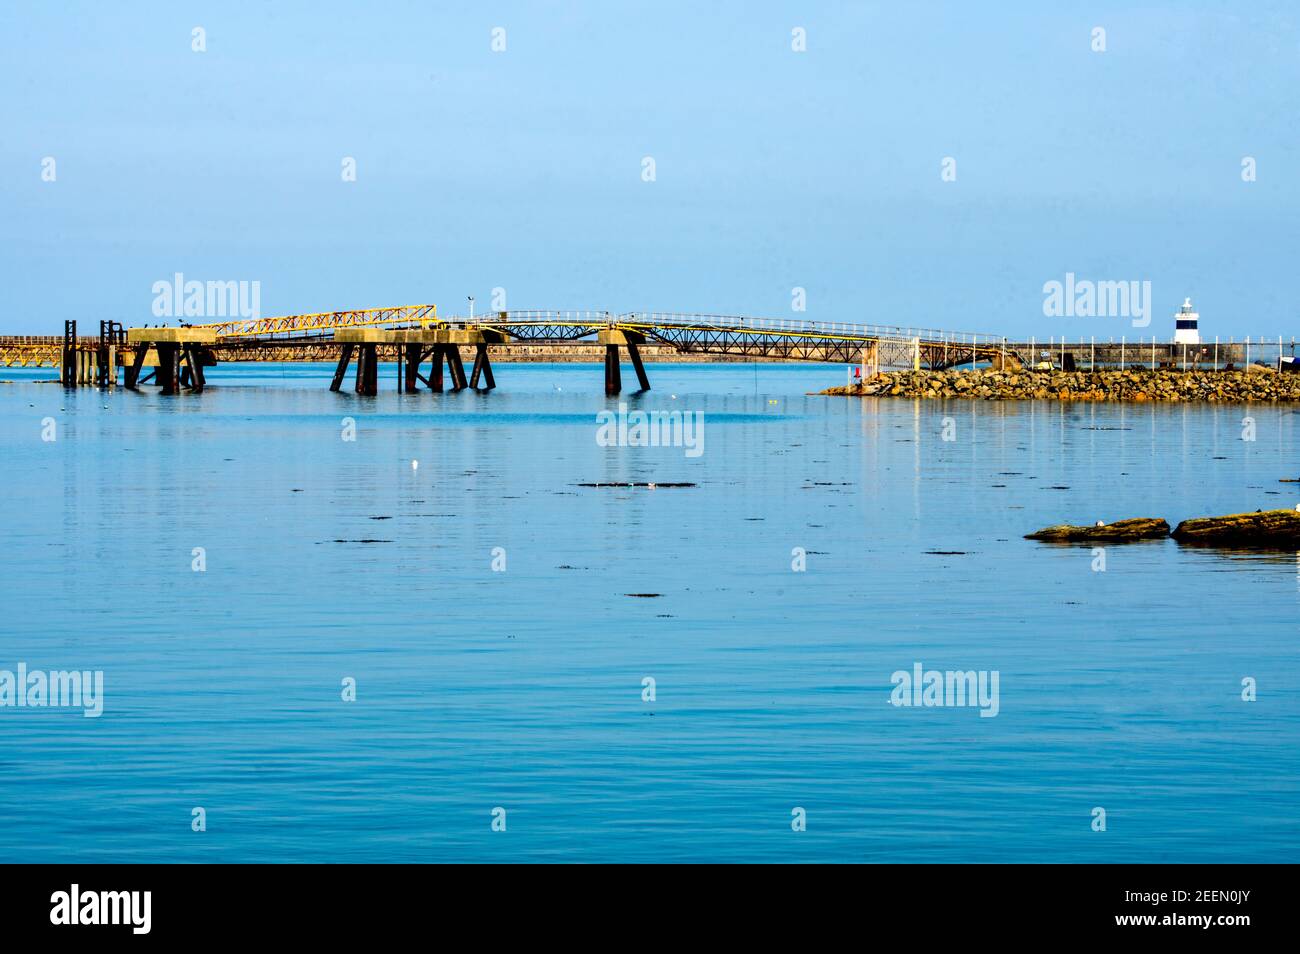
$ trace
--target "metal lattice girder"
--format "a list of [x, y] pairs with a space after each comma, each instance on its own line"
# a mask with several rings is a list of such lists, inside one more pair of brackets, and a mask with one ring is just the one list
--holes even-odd
[[417, 305], [248, 319], [236, 319], [191, 327], [214, 330], [219, 339], [241, 339], [304, 335], [329, 332], [334, 328], [387, 325], [425, 325], [438, 322], [436, 304]]
[[18, 343], [12, 344], [0, 345], [0, 366], [9, 367], [59, 367], [62, 360], [62, 345], [58, 343]]

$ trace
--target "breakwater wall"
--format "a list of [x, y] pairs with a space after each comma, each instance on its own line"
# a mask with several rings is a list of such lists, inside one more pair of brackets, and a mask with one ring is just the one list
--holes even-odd
[[857, 384], [828, 388], [822, 395], [940, 399], [1097, 401], [1248, 403], [1300, 402], [1300, 373], [1282, 372], [1254, 365], [1247, 369], [1234, 371], [1150, 369], [1107, 370], [1066, 372], [1062, 371], [1006, 370], [881, 372]]

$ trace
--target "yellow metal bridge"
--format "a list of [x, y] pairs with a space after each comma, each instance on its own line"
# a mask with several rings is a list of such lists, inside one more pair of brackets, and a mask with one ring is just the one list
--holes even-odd
[[[66, 322], [64, 337], [0, 339], [0, 366], [62, 367], [65, 384], [104, 382], [123, 365], [128, 388], [144, 382], [143, 367], [154, 367], [153, 378], [167, 391], [203, 388], [203, 367], [215, 365], [217, 352], [223, 361], [245, 360], [283, 349], [286, 357], [306, 345], [336, 345], [340, 359], [333, 386], [337, 390], [354, 353], [357, 359], [357, 390], [373, 394], [377, 348], [398, 349], [400, 387], [418, 387], [420, 382], [440, 391], [444, 359], [451, 372], [454, 390], [475, 385], [481, 376], [493, 387], [488, 347], [596, 340], [606, 348], [606, 391], [618, 393], [618, 348], [625, 348], [643, 388], [649, 387], [637, 346], [649, 342], [670, 346], [680, 352], [788, 360], [860, 364], [872, 368], [943, 368], [985, 360], [1019, 362], [1015, 349], [996, 336], [911, 327], [693, 313], [550, 310], [497, 311], [477, 316], [440, 317], [434, 304], [415, 305], [151, 327], [102, 322], [99, 338], [77, 337], [75, 322]], [[476, 348], [474, 383], [470, 385], [459, 368], [459, 349]], [[426, 377], [418, 368], [431, 355], [438, 367]]]

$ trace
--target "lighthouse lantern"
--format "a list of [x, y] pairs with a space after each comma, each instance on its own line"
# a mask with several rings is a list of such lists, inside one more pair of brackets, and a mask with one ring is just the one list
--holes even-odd
[[1196, 345], [1201, 343], [1198, 327], [1199, 315], [1193, 309], [1190, 298], [1186, 298], [1180, 309], [1175, 315], [1175, 330], [1174, 343]]

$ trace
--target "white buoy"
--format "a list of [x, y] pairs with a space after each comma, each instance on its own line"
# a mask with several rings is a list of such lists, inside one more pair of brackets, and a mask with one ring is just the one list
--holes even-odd
[[411, 462], [411, 467], [413, 471], [418, 470], [419, 463], [418, 460], [413, 459]]

